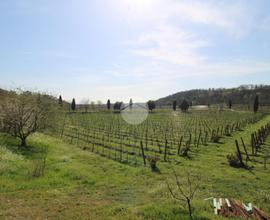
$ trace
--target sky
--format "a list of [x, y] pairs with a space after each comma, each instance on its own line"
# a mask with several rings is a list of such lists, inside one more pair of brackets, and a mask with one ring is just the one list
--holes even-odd
[[264, 0], [200, 0], [56, 0], [2, 0], [0, 4], [0, 87], [7, 89], [21, 88], [45, 92], [57, 96], [62, 95], [63, 99], [69, 101], [74, 97], [79, 102], [100, 100], [104, 103], [109, 99], [113, 101], [128, 101], [131, 97], [135, 103], [152, 99], [157, 99], [180, 91], [199, 88], [235, 87], [244, 84], [270, 84], [270, 0]]

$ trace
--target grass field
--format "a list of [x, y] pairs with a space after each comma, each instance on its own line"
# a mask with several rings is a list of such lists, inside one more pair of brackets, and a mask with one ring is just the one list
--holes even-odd
[[[193, 203], [195, 219], [224, 219], [214, 216], [211, 202], [203, 200], [211, 196], [235, 198], [254, 203], [266, 212], [270, 213], [270, 178], [269, 174], [270, 162], [267, 162], [267, 169], [264, 169], [263, 160], [264, 151], [270, 148], [270, 140], [269, 138], [253, 162], [249, 162], [249, 166], [254, 166], [251, 170], [233, 168], [229, 166], [226, 157], [230, 153], [235, 152], [235, 139], [242, 137], [248, 143], [251, 133], [270, 121], [270, 115], [266, 115], [256, 123], [249, 123], [232, 132], [230, 136], [223, 135], [219, 144], [208, 141], [206, 146], [202, 144], [198, 147], [191, 146], [190, 158], [179, 157], [174, 154], [170, 157], [178, 159], [167, 162], [161, 160], [158, 164], [161, 173], [152, 172], [149, 167], [140, 166], [133, 166], [101, 156], [88, 150], [82, 149], [83, 144], [66, 138], [60, 139], [58, 135], [51, 135], [39, 133], [32, 136], [29, 140], [29, 147], [25, 149], [18, 149], [19, 142], [6, 134], [0, 134], [0, 219], [147, 219], [189, 219], [187, 209], [184, 203], [175, 202], [169, 195], [165, 180], [171, 177], [171, 167], [174, 167], [181, 177], [187, 170], [194, 180], [201, 178], [200, 186]], [[234, 122], [240, 122], [250, 117], [245, 113], [237, 113], [237, 118], [227, 117], [229, 121], [224, 122], [225, 117], [215, 125], [209, 115], [209, 126], [217, 130], [218, 126]], [[198, 127], [195, 117], [197, 113], [190, 113], [185, 120], [195, 120], [194, 124]], [[154, 135], [163, 139], [162, 132], [155, 130], [150, 137]], [[148, 144], [151, 149], [156, 145], [150, 140]], [[175, 152], [175, 147], [172, 140], [171, 151]], [[103, 133], [97, 132], [96, 137], [103, 136]], [[154, 114], [149, 120], [159, 116]], [[191, 132], [192, 124], [188, 123]], [[139, 138], [146, 137], [143, 133]], [[195, 136], [194, 129], [191, 136]], [[129, 143], [129, 140], [125, 139], [125, 143]], [[117, 143], [111, 143], [117, 147]], [[172, 125], [173, 130], [177, 129]], [[43, 163], [46, 157], [45, 166]], [[96, 128], [96, 123], [92, 126]], [[124, 130], [120, 130], [121, 135]], [[174, 139], [171, 135], [170, 140]]]

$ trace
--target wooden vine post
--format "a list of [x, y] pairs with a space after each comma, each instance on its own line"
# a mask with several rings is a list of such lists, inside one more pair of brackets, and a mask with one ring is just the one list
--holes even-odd
[[249, 161], [251, 161], [248, 154], [246, 147], [246, 146], [242, 137], [241, 136], [241, 140], [246, 156], [246, 162]]
[[178, 153], [177, 151], [178, 155], [180, 155], [181, 146], [182, 144], [183, 136], [181, 136], [178, 146]]
[[255, 155], [255, 146], [254, 139], [254, 135], [252, 132], [251, 136], [251, 140], [252, 154], [253, 158]]
[[140, 141], [141, 150], [142, 154], [143, 162], [144, 162], [144, 166], [146, 166], [146, 162], [145, 157], [143, 145], [142, 141]]
[[235, 141], [237, 152], [237, 156], [240, 162], [241, 166], [245, 166], [244, 165], [241, 152], [239, 146], [238, 142], [236, 139]]
[[164, 157], [164, 161], [167, 161], [167, 143], [168, 145], [167, 140], [166, 138], [165, 142], [165, 146]]

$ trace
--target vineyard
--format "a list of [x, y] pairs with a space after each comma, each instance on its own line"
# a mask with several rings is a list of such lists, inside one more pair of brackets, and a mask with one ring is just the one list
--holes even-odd
[[[252, 216], [250, 212], [243, 212], [244, 206], [237, 206], [238, 201], [245, 204], [252, 203], [254, 213], [270, 213], [269, 177], [270, 115], [262, 112], [255, 113], [241, 110], [190, 110], [186, 113], [169, 109], [154, 109], [143, 123], [136, 125], [128, 123], [122, 112], [103, 110], [92, 112], [77, 111], [69, 112], [60, 110], [52, 112], [47, 121], [45, 130], [33, 135], [29, 139], [27, 148], [18, 149], [19, 140], [4, 133], [0, 134], [0, 152], [1, 156], [0, 165], [0, 195], [0, 218], [7, 215], [11, 219], [30, 219], [42, 219], [163, 219], [189, 219], [185, 201], [178, 202], [174, 200], [170, 192], [176, 193], [178, 188], [174, 178], [174, 171], [178, 175], [185, 190], [189, 190], [191, 180], [194, 189], [198, 183], [197, 192], [192, 202], [193, 219], [216, 219], [225, 220], [228, 215], [236, 217]], [[227, 199], [235, 207], [229, 210], [222, 199], [213, 205], [211, 197]], [[33, 206], [37, 211], [31, 211]], [[191, 179], [184, 179], [188, 175]]]
[[159, 111], [149, 114], [148, 118], [142, 123], [138, 125], [129, 124], [124, 121], [119, 113], [106, 112], [92, 113], [68, 113], [60, 117], [58, 125], [55, 129], [56, 133], [64, 140], [72, 144], [76, 144], [84, 150], [90, 151], [113, 160], [135, 166], [147, 165], [147, 159], [152, 158], [156, 158], [163, 161], [177, 161], [180, 156], [188, 156], [193, 149], [198, 149], [211, 143], [219, 143], [221, 138], [226, 136], [230, 136], [233, 132], [242, 130], [249, 124], [259, 121], [265, 115], [261, 113], [256, 114], [249, 112], [223, 111], [216, 111], [195, 111], [188, 113], [165, 111]]

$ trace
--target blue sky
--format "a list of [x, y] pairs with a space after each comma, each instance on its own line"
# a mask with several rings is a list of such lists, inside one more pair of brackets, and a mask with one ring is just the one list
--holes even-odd
[[0, 87], [11, 89], [18, 87], [35, 90], [44, 91], [57, 96], [61, 94], [65, 100], [70, 100], [74, 97], [78, 102], [88, 99], [92, 101], [100, 100], [104, 102], [109, 98], [113, 101], [119, 100], [128, 101], [130, 97], [135, 101], [145, 101], [149, 99], [156, 99], [179, 91], [196, 88], [223, 87], [232, 87], [244, 84], [270, 84], [270, 1], [266, 0], [251, 1], [245, 0], [228, 0], [220, 1], [206, 0], [202, 1], [194, 0], [65, 0], [50, 1], [34, 0], [10, 0], [0, 2]]

